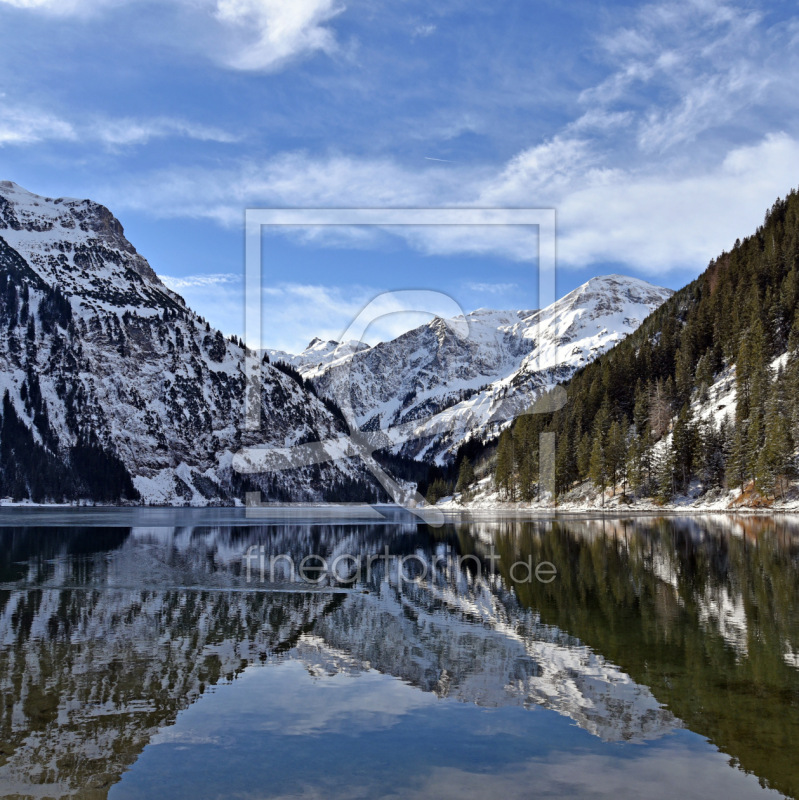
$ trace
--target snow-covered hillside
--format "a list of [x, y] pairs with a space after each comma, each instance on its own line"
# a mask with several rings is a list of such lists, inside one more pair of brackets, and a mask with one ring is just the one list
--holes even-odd
[[[168, 289], [124, 235], [122, 227], [107, 208], [87, 200], [53, 199], [36, 196], [9, 182], [0, 182], [0, 318], [7, 333], [0, 341], [0, 393], [8, 392], [10, 407], [3, 424], [12, 428], [2, 446], [14, 449], [13, 458], [6, 453], [2, 494], [38, 494], [38, 499], [95, 495], [90, 476], [107, 460], [116, 469], [120, 460], [145, 503], [231, 502], [247, 488], [231, 468], [233, 454], [244, 445], [274, 446], [336, 438], [343, 428], [323, 404], [282, 373], [265, 364], [262, 395], [264, 431], [243, 435], [244, 349], [237, 341], [229, 341], [188, 308], [180, 297]], [[249, 480], [273, 498], [323, 499], [325, 487], [369, 480], [359, 466], [343, 461]], [[87, 458], [93, 466], [80, 471]]]
[[541, 311], [501, 311], [481, 309], [453, 320], [437, 318], [390, 341], [367, 347], [360, 343], [314, 342], [297, 356], [272, 351], [271, 357], [291, 363], [302, 375], [313, 380], [318, 390], [352, 413], [359, 430], [386, 431], [395, 451], [415, 457], [447, 461], [462, 442], [472, 437], [495, 433], [530, 406], [541, 392], [569, 378], [577, 370], [628, 335], [674, 292], [628, 276], [610, 275], [592, 279]]

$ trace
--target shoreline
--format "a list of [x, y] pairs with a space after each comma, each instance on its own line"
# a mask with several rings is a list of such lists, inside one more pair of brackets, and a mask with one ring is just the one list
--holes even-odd
[[65, 511], [102, 514], [115, 511], [133, 513], [154, 514], [187, 511], [225, 514], [234, 511], [252, 523], [260, 519], [269, 520], [271, 512], [289, 521], [291, 512], [300, 516], [306, 511], [323, 518], [326, 511], [335, 512], [330, 518], [345, 520], [349, 511], [355, 516], [364, 511], [398, 513], [405, 513], [419, 518], [422, 523], [426, 514], [443, 516], [452, 519], [467, 517], [524, 517], [533, 518], [584, 517], [597, 518], [707, 516], [799, 516], [799, 506], [783, 508], [756, 508], [750, 507], [720, 508], [696, 507], [689, 505], [663, 507], [627, 507], [623, 506], [599, 507], [520, 506], [502, 503], [487, 505], [471, 505], [452, 502], [417, 508], [410, 508], [393, 504], [280, 503], [259, 505], [258, 513], [246, 513], [249, 509], [242, 504], [208, 505], [162, 505], [66, 504], [21, 502], [0, 504], [0, 517], [19, 512], [44, 513], [54, 514]]

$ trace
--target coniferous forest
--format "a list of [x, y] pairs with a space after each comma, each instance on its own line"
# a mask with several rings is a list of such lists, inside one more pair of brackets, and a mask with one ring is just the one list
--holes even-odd
[[[756, 232], [713, 260], [701, 276], [678, 292], [646, 319], [639, 329], [605, 355], [580, 370], [566, 385], [568, 401], [556, 413], [522, 415], [499, 437], [494, 470], [495, 485], [503, 499], [529, 501], [539, 497], [539, 435], [545, 432], [556, 433], [555, 490], [559, 498], [589, 482], [602, 496], [651, 497], [665, 502], [690, 490], [692, 495], [724, 489], [740, 489], [742, 503], [766, 505], [787, 495], [795, 470], [795, 453], [799, 432], [799, 195], [794, 191], [774, 204]], [[717, 400], [726, 384], [731, 390], [727, 406]]]

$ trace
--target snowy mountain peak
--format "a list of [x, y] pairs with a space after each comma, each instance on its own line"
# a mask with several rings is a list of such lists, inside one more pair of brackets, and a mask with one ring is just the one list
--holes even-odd
[[611, 274], [592, 278], [562, 298], [559, 302], [570, 303], [591, 294], [600, 294], [605, 298], [617, 301], [621, 300], [637, 303], [647, 303], [655, 301], [665, 295], [668, 297], [675, 293], [671, 290], [656, 286], [642, 279], [616, 274]]
[[347, 359], [355, 353], [369, 348], [368, 344], [355, 340], [340, 342], [331, 339], [326, 341], [318, 337], [314, 337], [305, 350], [298, 354], [294, 354], [270, 348], [266, 351], [270, 359], [274, 362], [283, 362], [297, 369], [307, 377], [311, 377], [331, 365]]
[[0, 496], [52, 500], [83, 498], [117, 501], [139, 495], [144, 502], [201, 504], [234, 501], [248, 488], [262, 489], [269, 499], [322, 499], [324, 488], [364, 483], [365, 469], [342, 460], [280, 474], [248, 476], [246, 484], [232, 470], [234, 454], [243, 447], [281, 448], [300, 442], [333, 440], [343, 432], [343, 424], [316, 398], [281, 371], [265, 364], [262, 370], [261, 413], [270, 424], [258, 433], [244, 429], [245, 355], [242, 345], [213, 329], [161, 283], [149, 265], [125, 237], [122, 226], [106, 207], [88, 200], [53, 199], [37, 196], [8, 181], [0, 184], [0, 344], [4, 426], [14, 425], [15, 437], [2, 443], [13, 454], [0, 462]]
[[148, 263], [125, 237], [122, 225], [106, 207], [92, 201], [64, 198], [55, 199], [34, 194], [8, 180], [0, 183], [0, 237], [22, 256], [43, 281], [51, 286], [57, 286], [66, 295], [78, 295], [118, 307], [163, 306], [184, 306], [183, 301], [163, 285]]
[[674, 292], [621, 274], [593, 278], [551, 305], [539, 311], [499, 310], [482, 308], [451, 320], [436, 318], [387, 342], [320, 359], [306, 352], [291, 361], [303, 375], [313, 379], [319, 392], [333, 399], [347, 398], [356, 415], [355, 423], [362, 429], [387, 431], [399, 452], [415, 457], [433, 457], [440, 461], [450, 459], [460, 443], [473, 436], [493, 435], [531, 404], [541, 392], [569, 378], [575, 371], [623, 339]]

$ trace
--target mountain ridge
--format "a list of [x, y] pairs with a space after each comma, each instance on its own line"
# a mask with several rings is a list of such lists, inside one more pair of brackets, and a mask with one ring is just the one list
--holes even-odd
[[[459, 446], [475, 437], [495, 437], [514, 417], [526, 409], [539, 396], [635, 330], [647, 315], [674, 293], [639, 279], [615, 274], [593, 278], [544, 309], [532, 311], [481, 309], [447, 320], [438, 317], [387, 342], [370, 346], [359, 343], [314, 340], [300, 355], [268, 350], [271, 358], [285, 361], [310, 380], [321, 394], [352, 410], [358, 429], [385, 431], [396, 454], [443, 463], [452, 462]], [[470, 333], [463, 337], [458, 329], [465, 326]]]
[[[348, 487], [375, 498], [371, 476], [359, 464], [344, 460], [284, 473], [243, 478], [232, 469], [233, 455], [243, 446], [282, 446], [287, 442], [331, 440], [342, 433], [342, 423], [316, 398], [279, 370], [263, 364], [261, 395], [263, 426], [260, 432], [243, 431], [244, 347], [236, 338], [227, 339], [188, 307], [180, 296], [168, 289], [125, 236], [122, 226], [107, 208], [89, 200], [53, 199], [35, 195], [10, 182], [0, 183], [0, 316], [9, 334], [0, 342], [0, 391], [7, 393], [3, 466], [0, 493], [16, 499], [133, 501], [201, 504], [238, 501], [246, 489], [262, 491], [267, 499], [323, 500], [330, 497], [333, 486], [346, 495]], [[98, 498], [86, 485], [104, 458], [121, 470], [118, 484]], [[82, 469], [79, 447], [87, 447], [94, 458]]]

